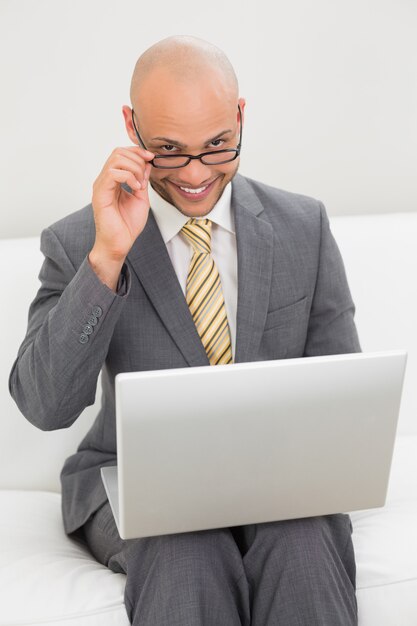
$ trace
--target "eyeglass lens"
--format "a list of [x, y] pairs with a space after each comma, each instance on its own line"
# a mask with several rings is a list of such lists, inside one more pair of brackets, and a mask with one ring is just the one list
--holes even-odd
[[[188, 164], [189, 160], [189, 157], [180, 155], [176, 156], [164, 156], [158, 155], [153, 159], [155, 167], [164, 167], [171, 168], [182, 167]], [[220, 151], [217, 153], [213, 153], [200, 157], [201, 161], [205, 164], [210, 165], [225, 163], [234, 160], [237, 155], [237, 150], [230, 150], [230, 152]]]

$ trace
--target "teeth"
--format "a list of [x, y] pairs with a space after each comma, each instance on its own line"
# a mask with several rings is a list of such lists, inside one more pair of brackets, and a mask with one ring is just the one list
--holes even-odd
[[207, 190], [208, 185], [205, 186], [197, 189], [191, 189], [183, 187], [180, 186], [180, 189], [188, 193], [195, 194], [202, 193], [206, 188]]

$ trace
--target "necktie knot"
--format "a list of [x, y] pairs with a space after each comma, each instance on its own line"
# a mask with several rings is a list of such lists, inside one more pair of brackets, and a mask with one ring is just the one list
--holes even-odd
[[182, 231], [188, 242], [192, 245], [194, 252], [209, 254], [211, 253], [211, 232], [212, 222], [208, 219], [198, 219], [192, 218], [183, 226]]

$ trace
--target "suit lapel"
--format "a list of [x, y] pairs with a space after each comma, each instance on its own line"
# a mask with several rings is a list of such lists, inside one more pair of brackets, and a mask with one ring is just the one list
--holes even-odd
[[197, 331], [161, 235], [152, 212], [150, 211], [147, 223], [143, 231], [134, 244], [127, 258], [158, 314], [177, 346], [190, 366], [210, 365], [207, 356]]
[[260, 201], [245, 179], [238, 175], [234, 179], [232, 185], [232, 207], [235, 213], [235, 220], [238, 262], [238, 293], [237, 316], [237, 330], [235, 356], [235, 362], [247, 362], [256, 359], [265, 323], [269, 302], [273, 254], [273, 230], [271, 225], [258, 217], [264, 210]]

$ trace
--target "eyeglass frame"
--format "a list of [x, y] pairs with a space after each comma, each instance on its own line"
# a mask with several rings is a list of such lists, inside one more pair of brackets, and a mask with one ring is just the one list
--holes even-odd
[[[188, 166], [191, 160], [199, 159], [204, 165], [219, 165], [232, 162], [240, 155], [242, 140], [242, 113], [239, 103], [238, 105], [238, 109], [240, 116], [240, 128], [239, 141], [237, 147], [234, 149], [217, 150], [200, 153], [199, 155], [179, 154], [156, 155], [150, 162], [156, 169], [179, 169]], [[235, 155], [232, 159], [230, 159], [216, 163], [204, 163], [203, 158], [208, 155], [225, 153], [229, 153], [234, 151]], [[177, 158], [179, 157], [185, 157], [189, 160], [184, 165], [170, 166], [159, 165], [155, 164], [155, 160], [159, 158], [168, 159], [173, 158]], [[139, 142], [145, 150], [148, 150], [139, 134], [134, 118], [134, 110], [132, 107], [132, 124]]]

